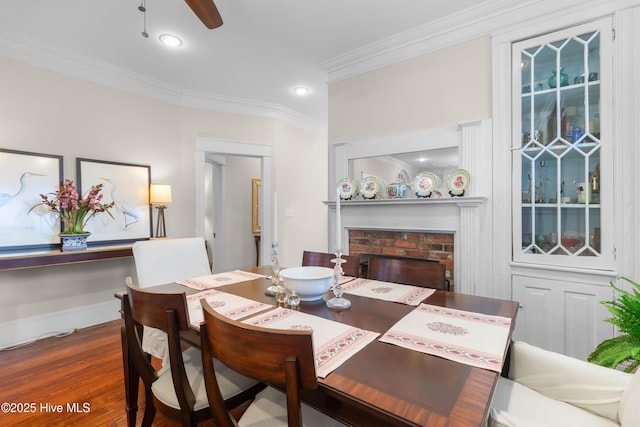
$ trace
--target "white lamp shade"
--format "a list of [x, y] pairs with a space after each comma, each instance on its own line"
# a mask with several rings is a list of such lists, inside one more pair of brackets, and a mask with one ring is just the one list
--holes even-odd
[[150, 189], [150, 204], [164, 204], [172, 202], [171, 185], [167, 184], [151, 184]]

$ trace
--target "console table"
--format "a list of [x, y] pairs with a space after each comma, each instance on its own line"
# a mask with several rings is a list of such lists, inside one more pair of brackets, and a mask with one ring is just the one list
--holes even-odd
[[59, 250], [25, 251], [8, 252], [0, 255], [0, 271], [57, 265], [86, 262], [104, 260], [133, 257], [131, 245], [119, 245], [117, 246], [100, 246], [81, 251], [63, 252]]

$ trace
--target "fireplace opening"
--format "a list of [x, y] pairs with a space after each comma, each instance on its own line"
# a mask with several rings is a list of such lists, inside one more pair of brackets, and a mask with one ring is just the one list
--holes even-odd
[[433, 260], [445, 265], [446, 277], [449, 282], [450, 290], [454, 290], [453, 276], [454, 260], [454, 235], [450, 233], [415, 232], [384, 230], [362, 230], [350, 229], [349, 234], [349, 255], [360, 255], [362, 267], [362, 276], [366, 278], [369, 256], [382, 256], [396, 258], [408, 258]]

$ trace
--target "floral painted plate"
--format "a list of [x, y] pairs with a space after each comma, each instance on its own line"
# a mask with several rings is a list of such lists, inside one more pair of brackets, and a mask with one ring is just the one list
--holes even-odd
[[423, 198], [428, 197], [435, 191], [437, 187], [438, 179], [436, 175], [430, 172], [424, 172], [419, 174], [414, 178], [413, 185], [413, 189], [417, 197]]
[[379, 194], [381, 194], [382, 190], [382, 186], [379, 179], [374, 176], [367, 176], [362, 181], [361, 192], [362, 196], [366, 199], [373, 199]]
[[470, 175], [468, 171], [460, 168], [455, 170], [450, 173], [447, 179], [447, 187], [449, 191], [452, 196], [459, 196], [463, 194], [468, 187], [470, 183]]
[[353, 198], [359, 191], [359, 185], [358, 181], [353, 179], [347, 178], [343, 178], [338, 182], [337, 186], [339, 190], [340, 198], [343, 200], [349, 200]]

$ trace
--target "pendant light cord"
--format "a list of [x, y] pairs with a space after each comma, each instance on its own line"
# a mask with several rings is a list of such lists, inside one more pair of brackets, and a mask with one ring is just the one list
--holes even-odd
[[143, 13], [143, 30], [141, 33], [144, 38], [148, 38], [148, 34], [146, 30], [146, 0], [141, 0], [141, 4], [138, 8], [139, 11]]

